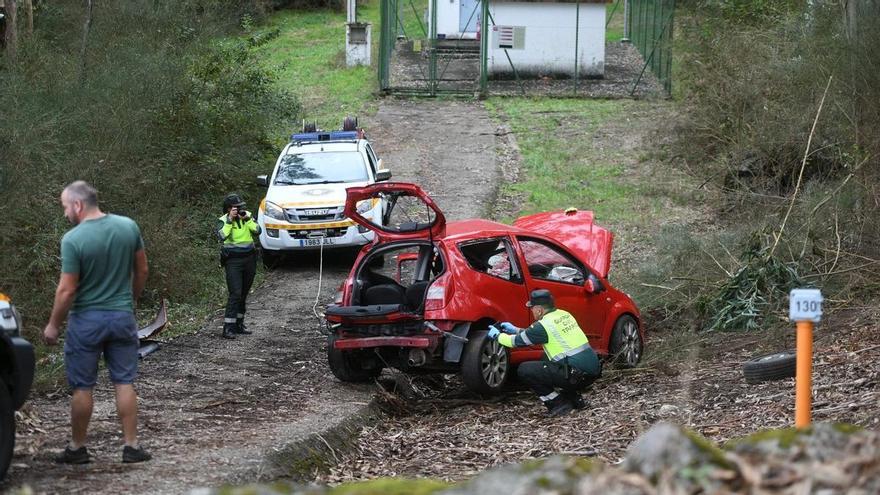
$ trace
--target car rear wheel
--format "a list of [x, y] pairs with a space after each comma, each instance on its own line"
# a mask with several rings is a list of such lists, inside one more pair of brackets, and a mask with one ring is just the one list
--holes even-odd
[[15, 434], [14, 411], [11, 398], [7, 387], [3, 380], [0, 380], [0, 481], [4, 478], [12, 459], [15, 440]]
[[484, 329], [470, 333], [468, 342], [465, 349], [462, 361], [461, 370], [462, 379], [469, 390], [481, 395], [490, 395], [500, 392], [508, 380], [512, 371], [509, 350], [495, 340], [486, 338], [488, 332]]
[[330, 336], [328, 343], [328, 362], [332, 373], [340, 380], [344, 382], [368, 382], [373, 380], [378, 377], [382, 370], [382, 366], [364, 359], [361, 351], [341, 351], [334, 348], [335, 336]]
[[610, 351], [614, 363], [620, 367], [627, 368], [635, 367], [639, 362], [641, 358], [643, 350], [643, 341], [636, 320], [630, 315], [622, 315], [616, 322], [611, 336]]

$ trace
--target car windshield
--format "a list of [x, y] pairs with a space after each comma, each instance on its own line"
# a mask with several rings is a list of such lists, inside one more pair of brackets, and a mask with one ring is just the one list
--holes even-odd
[[356, 151], [330, 152], [295, 154], [287, 154], [282, 159], [273, 184], [292, 185], [360, 182], [368, 180], [367, 169], [361, 154]]

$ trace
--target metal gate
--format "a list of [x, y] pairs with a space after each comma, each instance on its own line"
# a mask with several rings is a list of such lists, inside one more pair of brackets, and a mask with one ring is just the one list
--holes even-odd
[[481, 52], [479, 38], [483, 4], [480, 0], [460, 0], [461, 9], [454, 20], [454, 31], [449, 33], [438, 32], [437, 0], [380, 0], [379, 81], [380, 90], [386, 93], [434, 96], [441, 94], [462, 94], [473, 95], [480, 91]]
[[632, 42], [641, 54], [644, 60], [644, 66], [633, 86], [633, 93], [644, 76], [645, 71], [648, 67], [669, 95], [672, 89], [672, 59], [675, 0], [628, 0], [627, 21]]

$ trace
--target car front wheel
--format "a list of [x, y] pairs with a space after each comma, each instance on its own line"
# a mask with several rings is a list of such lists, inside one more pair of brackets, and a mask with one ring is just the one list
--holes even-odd
[[490, 395], [500, 392], [508, 380], [512, 371], [509, 350], [492, 339], [487, 339], [487, 330], [478, 330], [470, 333], [463, 356], [461, 368], [462, 378], [467, 388], [473, 392], [482, 395]]
[[3, 380], [0, 380], [0, 481], [4, 478], [12, 459], [15, 440], [15, 434], [14, 411], [11, 398], [7, 387]]
[[636, 366], [639, 362], [642, 356], [643, 348], [643, 342], [639, 330], [637, 321], [631, 315], [623, 315], [616, 322], [611, 337], [610, 353], [615, 363], [619, 366], [625, 368], [631, 368]]
[[370, 360], [364, 359], [361, 352], [357, 351], [341, 351], [334, 348], [335, 336], [331, 336], [328, 342], [328, 362], [332, 373], [340, 380], [344, 382], [368, 382], [373, 380], [378, 377], [382, 370], [382, 366], [378, 366]]

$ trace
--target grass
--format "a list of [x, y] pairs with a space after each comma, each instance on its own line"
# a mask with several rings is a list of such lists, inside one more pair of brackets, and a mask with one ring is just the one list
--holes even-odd
[[618, 42], [624, 37], [624, 0], [615, 0], [614, 2], [607, 4], [606, 11], [606, 21], [607, 25], [606, 30], [606, 42]]
[[646, 213], [658, 214], [658, 204], [643, 190], [641, 185], [627, 177], [627, 163], [637, 159], [617, 150], [597, 148], [588, 136], [606, 124], [624, 120], [629, 112], [638, 102], [619, 100], [601, 100], [496, 98], [488, 100], [487, 105], [495, 117], [506, 116], [520, 146], [526, 174], [524, 182], [504, 186], [511, 194], [524, 196], [526, 202], [521, 208], [523, 214], [570, 207], [593, 210], [601, 222], [617, 224], [642, 221]]
[[[372, 65], [350, 68], [345, 65], [345, 13], [328, 10], [284, 10], [273, 15], [261, 30], [278, 30], [278, 36], [257, 50], [265, 63], [275, 69], [279, 77], [279, 85], [299, 96], [303, 105], [303, 116], [308, 121], [317, 121], [320, 128], [338, 128], [346, 115], [357, 115], [376, 111], [373, 94], [377, 89], [376, 63], [379, 34], [379, 5], [377, 0], [358, 6], [358, 20], [372, 23]], [[288, 136], [286, 129], [278, 138], [286, 140]]]

